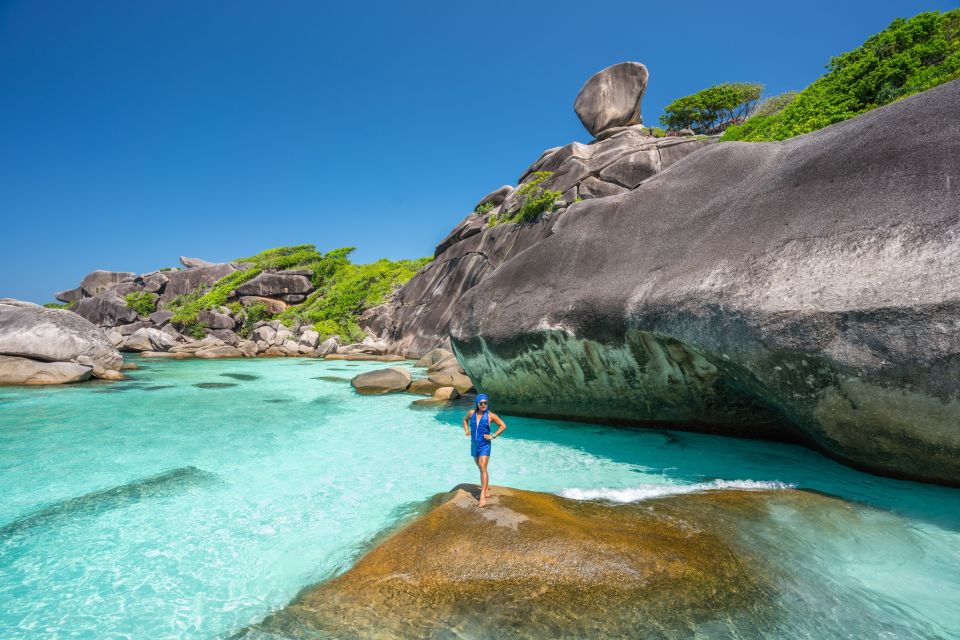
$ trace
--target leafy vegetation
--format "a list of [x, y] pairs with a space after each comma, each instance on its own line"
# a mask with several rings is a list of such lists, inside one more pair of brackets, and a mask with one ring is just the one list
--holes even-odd
[[49, 302], [42, 305], [43, 307], [53, 309], [69, 309], [75, 303], [65, 303], [53, 302]]
[[406, 282], [420, 269], [430, 262], [432, 258], [392, 261], [384, 259], [370, 264], [358, 265], [348, 263], [342, 264], [332, 276], [302, 304], [290, 307], [278, 317], [285, 324], [311, 324], [324, 338], [336, 334], [345, 340], [356, 341], [362, 339], [365, 335], [357, 323], [357, 318], [364, 311], [383, 302], [387, 295]]
[[665, 107], [665, 113], [659, 119], [661, 124], [672, 129], [690, 128], [700, 132], [708, 132], [723, 123], [743, 120], [751, 114], [760, 98], [763, 88], [763, 84], [738, 82], [715, 85], [688, 96], [677, 99]]
[[201, 339], [205, 334], [205, 328], [197, 319], [200, 310], [226, 306], [242, 321], [237, 334], [248, 338], [256, 323], [274, 318], [265, 304], [255, 303], [244, 308], [239, 302], [227, 302], [230, 292], [267, 269], [300, 269], [312, 271], [311, 282], [317, 288], [303, 303], [291, 306], [277, 317], [286, 324], [312, 324], [324, 336], [337, 334], [346, 340], [359, 340], [365, 336], [357, 323], [358, 316], [365, 310], [382, 302], [389, 293], [407, 281], [432, 258], [394, 261], [384, 260], [364, 265], [353, 264], [349, 259], [354, 247], [344, 247], [324, 253], [318, 252], [313, 244], [273, 248], [252, 256], [236, 259], [235, 263], [247, 263], [247, 268], [231, 273], [210, 285], [172, 299], [165, 307], [175, 314], [171, 320], [184, 333]]
[[159, 296], [154, 293], [139, 291], [130, 293], [125, 296], [125, 300], [127, 307], [135, 311], [141, 317], [145, 317], [156, 311], [156, 304]]
[[480, 204], [475, 207], [474, 213], [478, 215], [484, 215], [493, 209], [496, 205], [491, 201], [489, 201], [484, 203]]
[[213, 309], [226, 304], [230, 292], [267, 269], [283, 270], [288, 269], [308, 269], [312, 271], [311, 280], [314, 286], [319, 287], [343, 265], [349, 263], [348, 255], [355, 249], [351, 247], [337, 249], [321, 255], [313, 245], [306, 244], [269, 249], [253, 256], [236, 259], [234, 263], [244, 263], [251, 266], [234, 272], [217, 281], [197, 295], [188, 297], [180, 296], [166, 307], [175, 313], [171, 321], [178, 327], [186, 327], [196, 324], [199, 311], [206, 309]]
[[269, 319], [271, 315], [265, 304], [259, 302], [250, 305], [242, 310], [236, 310], [235, 313], [239, 313], [243, 318], [241, 326], [238, 331], [238, 335], [244, 338], [248, 338], [253, 331], [255, 323]]
[[554, 209], [556, 200], [562, 197], [562, 192], [544, 189], [541, 184], [554, 174], [553, 172], [539, 171], [532, 174], [531, 179], [519, 186], [513, 195], [521, 204], [520, 208], [512, 215], [501, 214], [493, 216], [488, 221], [487, 226], [492, 227], [499, 224], [511, 223], [534, 222], [541, 214]]
[[728, 129], [722, 139], [754, 141], [781, 140], [813, 131], [850, 118], [878, 107], [960, 77], [960, 8], [941, 13], [935, 12], [922, 13], [910, 19], [897, 19], [885, 30], [869, 38], [859, 48], [832, 58], [826, 73], [801, 92], [779, 112], [751, 118], [742, 124]]
[[762, 117], [775, 115], [796, 99], [799, 94], [797, 91], [787, 91], [767, 98], [760, 103], [753, 113], [751, 117]]

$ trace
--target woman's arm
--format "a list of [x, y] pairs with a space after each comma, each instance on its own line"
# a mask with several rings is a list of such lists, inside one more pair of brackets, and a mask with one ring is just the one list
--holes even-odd
[[490, 440], [494, 439], [499, 436], [505, 431], [506, 427], [505, 423], [500, 418], [497, 414], [490, 412], [490, 420], [498, 425], [498, 429], [496, 433], [491, 436], [490, 434], [484, 435], [485, 439]]
[[470, 410], [463, 419], [463, 426], [465, 433], [465, 435], [470, 436], [471, 432], [467, 422], [471, 419], [475, 412], [474, 410]]

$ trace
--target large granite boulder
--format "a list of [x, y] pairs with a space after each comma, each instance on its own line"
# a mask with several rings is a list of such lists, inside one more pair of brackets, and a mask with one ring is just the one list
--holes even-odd
[[183, 256], [179, 257], [180, 262], [186, 269], [216, 266], [217, 263], [210, 262], [202, 259]]
[[232, 330], [235, 326], [236, 322], [230, 315], [211, 310], [205, 309], [198, 312], [197, 319], [199, 323], [211, 329], [228, 329]]
[[93, 367], [70, 362], [46, 362], [25, 358], [0, 355], [0, 385], [38, 385], [63, 384], [83, 381], [91, 378]]
[[596, 136], [609, 128], [642, 124], [641, 103], [649, 75], [645, 66], [637, 62], [623, 62], [611, 66], [595, 74], [584, 84], [576, 98], [574, 108], [583, 125], [592, 135]]
[[105, 327], [112, 327], [137, 321], [139, 316], [136, 311], [128, 306], [125, 299], [118, 296], [115, 288], [91, 297], [84, 298], [71, 307], [71, 311], [98, 326]]
[[176, 340], [172, 337], [160, 330], [155, 328], [141, 328], [128, 337], [121, 346], [121, 350], [131, 352], [154, 351], [166, 351], [176, 346], [177, 344]]
[[238, 266], [232, 263], [225, 263], [209, 266], [200, 266], [177, 271], [164, 272], [168, 280], [159, 301], [159, 305], [161, 306], [179, 295], [185, 294], [193, 291], [201, 286], [209, 285], [237, 270]]
[[83, 318], [69, 311], [56, 309], [47, 309], [34, 304], [10, 299], [0, 299], [0, 355], [11, 356], [45, 362], [77, 362], [79, 358], [84, 357], [89, 366], [95, 366], [104, 370], [118, 370], [123, 360], [103, 331]]
[[[674, 496], [633, 505], [574, 500], [547, 494], [493, 486], [486, 508], [477, 508], [479, 488], [465, 484], [434, 500], [433, 507], [386, 538], [345, 572], [302, 592], [291, 604], [235, 637], [239, 640], [269, 638], [636, 638], [779, 637], [785, 605], [776, 542], [753, 545], [743, 539], [753, 529], [783, 531], [785, 522], [811, 517], [820, 509], [844, 522], [848, 504], [828, 497], [794, 491], [718, 491]], [[812, 608], [789, 599], [789, 606]]]
[[309, 278], [299, 273], [262, 273], [236, 288], [236, 293], [241, 296], [279, 296], [285, 294], [305, 294], [314, 290]]
[[122, 282], [135, 276], [134, 272], [115, 272], [103, 270], [96, 270], [86, 275], [81, 282], [80, 286], [85, 296], [96, 296], [114, 287]]
[[553, 225], [563, 218], [576, 217], [583, 204], [576, 200], [590, 200], [625, 193], [677, 162], [710, 146], [714, 141], [701, 139], [655, 139], [639, 127], [632, 127], [601, 141], [588, 144], [573, 143], [546, 151], [520, 176], [521, 185], [535, 179], [535, 172], [551, 172], [550, 176], [540, 183], [541, 188], [560, 191], [564, 201], [572, 204], [564, 212], [548, 216], [533, 224], [502, 224], [487, 228], [489, 215], [511, 215], [522, 206], [516, 191], [497, 190], [504, 199], [485, 215], [470, 214], [436, 247], [436, 259], [422, 269], [386, 303], [368, 311], [360, 318], [361, 327], [390, 341], [390, 351], [416, 357], [436, 347], [449, 348], [448, 331], [451, 318], [457, 313], [460, 297], [508, 260], [551, 235]]
[[410, 385], [412, 378], [410, 370], [399, 367], [389, 367], [389, 368], [371, 371], [360, 374], [352, 379], [351, 383], [358, 393], [367, 395], [380, 394], [403, 391]]
[[955, 81], [813, 133], [778, 143], [725, 143], [707, 148], [625, 194], [581, 203], [557, 221], [549, 237], [514, 255], [459, 299], [451, 328], [452, 345], [468, 375], [505, 410], [578, 419], [654, 425], [805, 442], [842, 461], [883, 474], [960, 485], [960, 243], [960, 209], [955, 186], [960, 182], [960, 83]]
[[61, 291], [55, 293], [55, 298], [60, 301], [66, 303], [76, 302], [83, 297], [83, 291], [81, 287], [78, 287], [73, 289]]

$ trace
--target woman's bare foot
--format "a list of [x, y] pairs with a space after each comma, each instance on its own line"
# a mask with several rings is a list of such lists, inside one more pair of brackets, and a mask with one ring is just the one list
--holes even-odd
[[482, 495], [479, 500], [478, 507], [480, 508], [484, 508], [486, 504], [486, 498], [487, 496]]
[[487, 498], [489, 498], [491, 495], [489, 487], [486, 491], [485, 496]]

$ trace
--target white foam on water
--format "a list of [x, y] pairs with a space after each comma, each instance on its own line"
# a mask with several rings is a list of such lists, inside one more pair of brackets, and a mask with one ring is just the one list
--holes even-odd
[[734, 490], [779, 490], [795, 488], [795, 485], [774, 481], [736, 480], [716, 480], [710, 482], [681, 485], [663, 484], [649, 484], [627, 488], [606, 488], [586, 489], [576, 488], [566, 489], [560, 492], [561, 496], [576, 500], [605, 500], [623, 503], [635, 502], [660, 497], [693, 493], [706, 491], [727, 489]]

